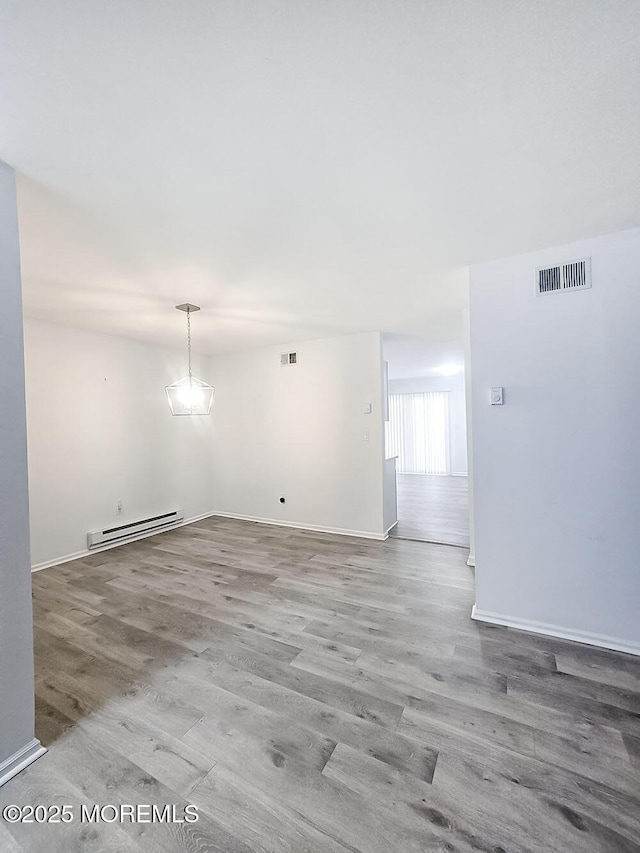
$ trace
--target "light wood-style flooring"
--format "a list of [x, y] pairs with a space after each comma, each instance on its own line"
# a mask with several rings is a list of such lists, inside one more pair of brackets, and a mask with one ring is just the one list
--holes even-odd
[[640, 659], [471, 621], [473, 579], [464, 550], [397, 539], [376, 542], [214, 518], [35, 574], [34, 579], [37, 734], [50, 751], [0, 790], [0, 804], [150, 804], [197, 805], [201, 820], [192, 824], [8, 824], [0, 819], [0, 849], [5, 853], [135, 853], [206, 853], [627, 853], [640, 852]]
[[442, 476], [415, 474], [397, 474], [397, 507], [398, 523], [391, 531], [392, 537], [438, 542], [469, 547], [469, 526], [468, 481], [466, 476]]

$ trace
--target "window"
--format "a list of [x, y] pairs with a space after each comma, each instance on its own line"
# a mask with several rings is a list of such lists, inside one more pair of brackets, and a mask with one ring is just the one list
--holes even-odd
[[389, 420], [386, 435], [387, 457], [398, 456], [397, 471], [401, 473], [449, 474], [448, 431], [448, 392], [428, 392], [426, 393], [399, 394], [389, 395]]

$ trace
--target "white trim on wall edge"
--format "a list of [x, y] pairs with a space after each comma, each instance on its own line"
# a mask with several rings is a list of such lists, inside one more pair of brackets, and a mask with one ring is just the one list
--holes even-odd
[[51, 567], [59, 565], [97, 553], [139, 540], [148, 538], [190, 524], [217, 514], [213, 512], [207, 512], [184, 520], [158, 530], [154, 530], [136, 534], [105, 545], [101, 547], [89, 549], [85, 549], [36, 564], [31, 567], [31, 572], [36, 572]]
[[472, 553], [470, 553], [467, 560], [467, 566], [475, 568], [475, 555]]
[[46, 748], [40, 744], [39, 740], [34, 739], [10, 756], [0, 764], [0, 787], [41, 756], [47, 752]]
[[472, 619], [479, 621], [572, 641], [633, 655], [640, 656], [640, 642], [628, 641], [615, 637], [579, 631], [546, 623], [524, 620], [478, 609], [474, 603], [472, 610]]
[[289, 528], [340, 535], [384, 541], [388, 539], [388, 533], [376, 533], [365, 531], [329, 527], [318, 525], [297, 523], [281, 520], [250, 516], [240, 514], [223, 512], [215, 512], [210, 515], [226, 518], [242, 520], [258, 523]]

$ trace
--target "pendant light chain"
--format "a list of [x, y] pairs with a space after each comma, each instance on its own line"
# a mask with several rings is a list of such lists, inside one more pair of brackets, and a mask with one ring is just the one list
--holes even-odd
[[190, 315], [190, 311], [188, 308], [187, 312], [187, 323], [188, 345], [188, 370], [189, 382], [191, 386], [192, 373], [191, 356], [191, 328]]

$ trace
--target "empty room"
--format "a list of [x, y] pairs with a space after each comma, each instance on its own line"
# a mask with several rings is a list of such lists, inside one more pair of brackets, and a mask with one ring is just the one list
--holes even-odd
[[640, 853], [640, 397], [638, 391], [640, 279], [640, 3], [627, 0], [0, 0], [0, 852], [17, 853]]

